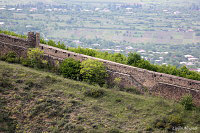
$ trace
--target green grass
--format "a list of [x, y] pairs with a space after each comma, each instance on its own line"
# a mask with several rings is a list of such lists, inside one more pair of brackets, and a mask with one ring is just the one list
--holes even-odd
[[0, 33], [13, 36], [26, 39], [28, 37], [25, 35], [16, 34], [15, 32], [10, 31], [6, 31], [0, 30]]
[[[162, 130], [154, 127], [156, 121], [161, 121], [165, 117], [170, 118], [175, 115], [177, 119], [180, 117], [184, 124], [186, 126], [195, 128], [194, 132], [200, 131], [200, 126], [199, 128], [200, 121], [199, 116], [200, 112], [197, 108], [191, 111], [185, 111], [181, 105], [173, 101], [165, 100], [161, 98], [149, 96], [148, 94], [143, 95], [139, 95], [122, 92], [111, 89], [101, 88], [97, 86], [92, 86], [85, 83], [75, 81], [63, 78], [54, 74], [36, 70], [18, 65], [14, 64], [10, 64], [0, 61], [0, 103], [2, 108], [0, 110], [3, 115], [0, 115], [0, 132], [7, 132], [11, 131], [16, 132], [81, 132], [102, 132], [102, 133], [114, 131], [129, 132], [145, 132], [152, 129], [156, 132], [163, 132], [167, 129]], [[102, 92], [100, 97], [92, 97], [86, 94], [91, 90], [99, 90]], [[180, 132], [184, 132], [186, 130], [180, 130]]]

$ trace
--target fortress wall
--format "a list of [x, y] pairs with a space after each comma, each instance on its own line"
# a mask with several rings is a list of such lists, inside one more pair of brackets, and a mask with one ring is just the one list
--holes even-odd
[[[150, 89], [154, 87], [158, 82], [164, 82], [170, 84], [172, 84], [189, 88], [192, 88], [200, 90], [200, 81], [197, 81], [183, 78], [171, 75], [160, 73], [150, 71], [143, 69], [138, 68], [114, 62], [96, 58], [85, 55], [80, 54], [57, 48], [42, 44], [39, 45], [39, 46], [45, 53], [46, 54], [60, 58], [74, 58], [74, 59], [82, 61], [88, 59], [94, 59], [103, 62], [108, 69], [109, 70], [116, 73], [120, 73], [126, 75], [128, 75], [132, 77], [138, 82], [144, 86], [150, 88]], [[124, 86], [127, 86], [127, 84], [131, 84], [127, 82], [126, 84], [124, 81]]]
[[92, 57], [68, 51], [42, 44], [39, 44], [39, 33], [34, 34], [33, 32], [28, 32], [28, 39], [23, 39], [11, 36], [0, 34], [0, 54], [2, 55], [8, 53], [9, 51], [13, 51], [19, 56], [26, 56], [28, 48], [34, 47], [38, 47], [44, 51], [46, 59], [54, 64], [58, 61], [61, 62], [66, 58], [73, 58], [77, 60], [82, 61], [88, 59], [93, 59], [98, 60], [104, 63], [107, 68], [109, 75], [108, 81], [112, 83], [116, 77], [121, 79], [120, 85], [126, 87], [135, 87], [140, 90], [145, 90], [147, 87], [151, 93], [155, 95], [159, 95], [171, 99], [179, 100], [182, 96], [188, 93], [192, 95], [194, 99], [196, 104], [200, 105], [200, 91], [200, 81], [191, 80], [171, 75], [155, 72], [150, 71], [143, 69], [130, 66], [105, 60]]
[[21, 56], [26, 57], [27, 55], [28, 48], [32, 48], [37, 46], [38, 44], [39, 46], [39, 42], [40, 38], [39, 33], [29, 32], [28, 34], [28, 38], [26, 39], [20, 38], [13, 36], [2, 34], [0, 32], [0, 55], [4, 55], [12, 51], [13, 52], [15, 52], [19, 57]]
[[187, 94], [191, 94], [193, 98], [194, 102], [196, 105], [200, 105], [200, 91], [198, 90], [177, 86], [171, 84], [163, 83], [158, 83], [154, 88], [152, 91], [152, 92], [154, 95], [158, 95], [168, 99], [172, 99], [178, 101], [185, 95]]
[[0, 38], [1, 42], [3, 42], [9, 44], [20, 46], [25, 47], [29, 47], [28, 41], [26, 39], [20, 38], [13, 36], [2, 34], [0, 34]]
[[27, 48], [21, 46], [13, 45], [12, 45], [8, 43], [0, 42], [0, 55], [4, 55], [10, 52], [10, 51], [15, 52], [18, 57], [22, 57], [20, 56], [25, 57], [27, 52]]

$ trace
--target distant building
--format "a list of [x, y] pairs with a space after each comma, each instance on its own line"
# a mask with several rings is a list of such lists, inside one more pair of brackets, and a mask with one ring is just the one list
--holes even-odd
[[155, 60], [156, 63], [161, 63], [161, 60]]
[[192, 71], [200, 72], [200, 68], [196, 68], [198, 69], [188, 69]]
[[101, 9], [99, 8], [95, 8], [95, 11], [99, 11]]
[[4, 22], [0, 22], [0, 25], [4, 25], [5, 23]]
[[0, 7], [0, 10], [4, 10], [6, 9], [2, 7], [1, 9]]
[[146, 53], [146, 51], [142, 49], [143, 50], [136, 51], [139, 53]]
[[175, 10], [174, 15], [180, 14], [182, 12], [178, 11], [176, 11]]
[[24, 9], [17, 9], [17, 11], [22, 11]]
[[161, 60], [165, 59], [163, 57], [159, 57], [160, 61]]
[[73, 43], [78, 44], [80, 44], [83, 43], [78, 40], [74, 40]]
[[11, 8], [7, 10], [11, 11], [14, 11], [16, 9], [14, 8]]
[[94, 46], [100, 46], [100, 44], [91, 44]]
[[187, 62], [186, 64], [187, 66], [191, 66], [195, 64], [191, 62]]
[[198, 58], [188, 58], [188, 61], [198, 61]]
[[37, 11], [37, 8], [32, 8], [28, 11], [33, 12]]
[[181, 65], [186, 65], [188, 63], [186, 62], [180, 62]]
[[185, 58], [193, 58], [195, 56], [189, 55], [184, 55]]
[[133, 47], [129, 46], [125, 48], [127, 49], [125, 50], [130, 50], [135, 49]]
[[123, 50], [117, 49], [115, 49], [114, 52], [119, 52], [117, 53], [122, 52], [123, 52]]
[[113, 49], [101, 49], [101, 51], [113, 51]]
[[51, 9], [45, 9], [45, 11], [47, 11], [51, 12], [53, 10]]
[[32, 28], [32, 26], [30, 25], [26, 25], [26, 28]]

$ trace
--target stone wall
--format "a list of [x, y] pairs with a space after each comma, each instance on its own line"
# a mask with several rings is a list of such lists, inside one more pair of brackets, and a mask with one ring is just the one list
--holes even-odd
[[196, 104], [200, 105], [200, 81], [197, 81], [171, 75], [155, 72], [150, 71], [118, 63], [113, 62], [84, 55], [57, 48], [42, 44], [41, 45], [40, 43], [39, 48], [44, 51], [45, 54], [51, 59], [53, 58], [54, 61], [59, 61], [59, 62], [66, 58], [73, 58], [77, 60], [82, 61], [88, 59], [93, 59], [98, 60], [104, 63], [108, 70], [109, 76], [109, 82], [113, 82], [115, 78], [121, 78], [121, 86], [128, 87], [135, 87], [140, 90], [142, 91], [146, 89], [147, 87], [152, 94], [162, 96], [167, 98], [176, 100], [180, 100], [180, 98], [188, 93], [192, 95]]
[[159, 82], [165, 82], [167, 83], [185, 87], [190, 88], [192, 88], [200, 90], [200, 82], [198, 81], [187, 79], [171, 75], [160, 73], [154, 72], [139, 68], [126, 65], [114, 62], [101, 59], [92, 57], [85, 55], [80, 54], [57, 48], [42, 44], [39, 45], [39, 46], [44, 52], [46, 54], [63, 59], [66, 58], [74, 58], [74, 59], [82, 61], [86, 59], [93, 59], [98, 60], [104, 63], [108, 69], [109, 70], [113, 72], [120, 73], [124, 75], [128, 75], [134, 78], [140, 83], [149, 88], [151, 88]]
[[164, 98], [173, 99], [177, 101], [181, 99], [180, 98], [186, 94], [191, 94], [193, 96], [194, 102], [196, 105], [200, 105], [200, 91], [195, 89], [188, 88], [180, 86], [178, 86], [171, 84], [163, 83], [159, 82], [161, 83], [157, 83], [154, 87], [152, 91], [152, 92], [154, 95], [158, 95], [164, 97]]
[[42, 44], [39, 44], [40, 39], [39, 37], [39, 33], [34, 34], [33, 32], [28, 32], [28, 39], [21, 39], [16, 37], [0, 34], [0, 54], [4, 54], [10, 51], [14, 51], [20, 56], [26, 55], [27, 49], [31, 47], [37, 47], [44, 51], [46, 59], [53, 64], [58, 61], [60, 62], [66, 58], [73, 58], [82, 61], [88, 59], [93, 59], [98, 60], [104, 63], [107, 68], [109, 75], [108, 81], [111, 83], [113, 82], [115, 78], [121, 78], [121, 81], [120, 85], [126, 87], [135, 87], [142, 91], [147, 89], [155, 95], [159, 95], [168, 98], [178, 100], [184, 95], [188, 93], [192, 95], [194, 99], [196, 104], [200, 105], [200, 81], [191, 80], [171, 75], [160, 73], [150, 71], [130, 66], [109, 61], [92, 57], [85, 55], [79, 54], [65, 50], [64, 50], [46, 45]]
[[28, 48], [32, 48], [38, 46], [39, 44], [38, 40], [40, 40], [39, 33], [34, 34], [34, 32], [29, 32], [28, 35], [28, 39], [18, 38], [18, 37], [2, 34], [0, 34], [0, 55], [2, 55], [6, 54], [11, 51], [15, 52], [18, 56], [22, 56], [25, 57], [27, 53]]

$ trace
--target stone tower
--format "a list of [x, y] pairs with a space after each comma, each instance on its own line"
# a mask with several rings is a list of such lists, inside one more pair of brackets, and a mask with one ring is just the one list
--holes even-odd
[[28, 32], [28, 40], [29, 46], [33, 48], [38, 47], [39, 47], [40, 39], [40, 33], [36, 33], [36, 34], [33, 32]]

